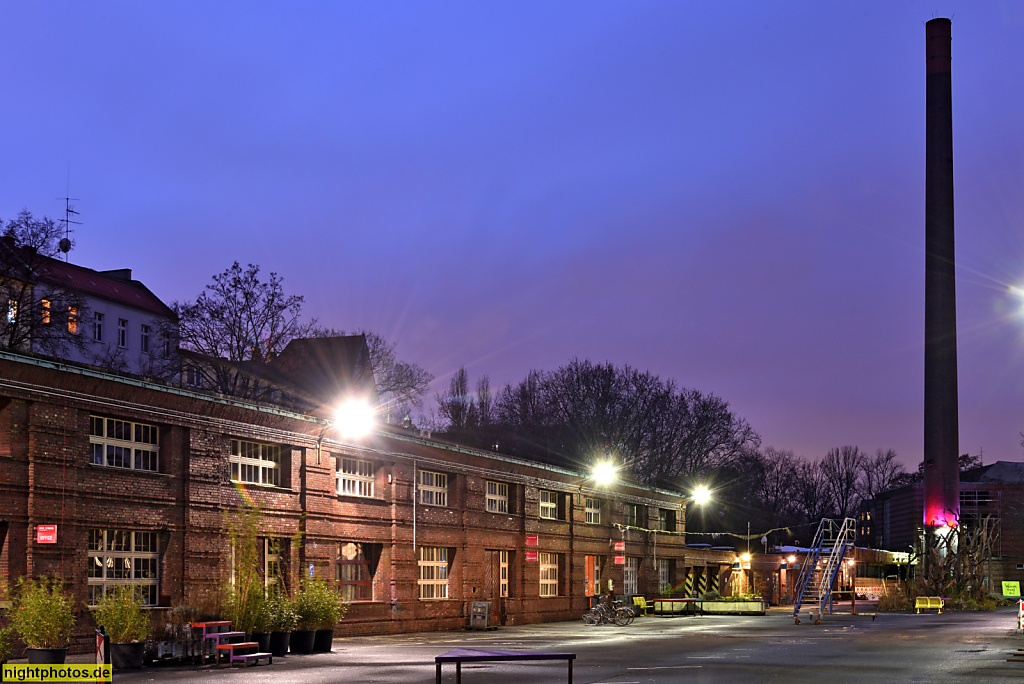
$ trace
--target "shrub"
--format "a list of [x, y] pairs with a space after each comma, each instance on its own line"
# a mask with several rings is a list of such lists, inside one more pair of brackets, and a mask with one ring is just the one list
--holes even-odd
[[90, 610], [98, 626], [103, 626], [110, 637], [111, 643], [130, 643], [144, 641], [150, 632], [150, 622], [148, 614], [144, 611], [142, 599], [138, 589], [132, 585], [124, 585], [111, 588], [106, 591], [96, 608]]
[[905, 611], [914, 609], [914, 599], [900, 592], [896, 592], [880, 597], [876, 606], [876, 611]]
[[12, 642], [12, 630], [9, 628], [0, 628], [0, 662], [5, 662], [12, 657], [13, 653], [11, 642]]
[[268, 631], [273, 632], [287, 632], [294, 629], [297, 617], [291, 602], [287, 596], [282, 591], [272, 590], [266, 594], [265, 604], [268, 617], [267, 621]]
[[348, 605], [334, 589], [323, 579], [314, 578], [304, 581], [295, 601], [295, 611], [298, 617], [298, 623], [299, 629], [309, 630], [326, 629], [333, 629], [347, 612]]
[[244, 593], [231, 586], [227, 592], [225, 608], [228, 617], [232, 622], [232, 629], [249, 633], [263, 631], [257, 628], [264, 613], [265, 595], [261, 587], [257, 588], [251, 587]]
[[37, 581], [23, 577], [18, 579], [13, 609], [10, 616], [11, 625], [29, 648], [61, 648], [67, 644], [75, 623], [73, 612], [73, 599], [65, 590], [63, 579], [54, 578], [48, 579], [44, 577]]
[[709, 601], [721, 600], [722, 598], [721, 594], [717, 591], [709, 590], [702, 595], [702, 599]]

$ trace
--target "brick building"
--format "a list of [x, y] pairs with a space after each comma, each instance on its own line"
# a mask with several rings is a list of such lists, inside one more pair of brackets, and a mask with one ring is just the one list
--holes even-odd
[[[232, 552], [227, 530], [231, 518], [249, 502], [263, 506], [264, 564], [269, 582], [277, 575], [289, 586], [310, 573], [330, 579], [353, 602], [338, 634], [367, 634], [455, 628], [466, 624], [470, 601], [491, 601], [493, 623], [515, 624], [578, 618], [592, 595], [612, 582], [616, 593], [652, 595], [665, 585], [685, 587], [690, 564], [684, 542], [685, 506], [681, 494], [621, 482], [604, 489], [577, 472], [441, 443], [400, 427], [383, 427], [359, 443], [343, 443], [323, 418], [50, 360], [0, 351], [0, 579], [13, 584], [18, 575], [67, 577], [80, 607], [76, 644], [81, 648], [92, 625], [84, 609], [105, 587], [131, 582], [145, 585], [147, 601], [159, 609], [179, 605], [214, 606], [231, 574]], [[57, 525], [56, 543], [39, 543], [39, 525]]]

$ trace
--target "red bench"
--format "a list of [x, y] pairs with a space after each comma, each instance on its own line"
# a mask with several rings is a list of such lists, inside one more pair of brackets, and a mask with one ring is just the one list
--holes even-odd
[[214, 647], [213, 654], [219, 659], [219, 653], [216, 649], [222, 644], [245, 639], [245, 632], [231, 631], [231, 621], [207, 621], [205, 622], [197, 622], [192, 624], [193, 628], [202, 630], [201, 641], [201, 658], [205, 660], [206, 647], [207, 643], [212, 643]]
[[[258, 652], [259, 643], [255, 642], [237, 642], [233, 643], [218, 644], [216, 647], [217, 651], [217, 660], [218, 664], [222, 664], [221, 654], [225, 652], [229, 655], [227, 662], [230, 665], [236, 662], [242, 662], [245, 666], [250, 662], [257, 662], [261, 659], [265, 658], [268, 660], [268, 664], [272, 664], [272, 653]], [[237, 651], [251, 651], [247, 652], [240, 653]]]

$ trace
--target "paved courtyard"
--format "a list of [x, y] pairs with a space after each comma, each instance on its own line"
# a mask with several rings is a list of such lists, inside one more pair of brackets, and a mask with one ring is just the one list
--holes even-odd
[[[332, 653], [275, 659], [273, 666], [228, 667], [156, 667], [114, 675], [117, 682], [240, 682], [280, 684], [295, 682], [427, 683], [435, 681], [434, 656], [455, 648], [549, 651], [575, 652], [574, 682], [588, 684], [636, 684], [680, 682], [813, 682], [823, 684], [842, 682], [1004, 682], [1024, 680], [1024, 662], [1006, 662], [1015, 649], [1024, 647], [1024, 635], [1014, 635], [1015, 610], [1003, 609], [990, 613], [947, 613], [942, 615], [880, 614], [874, 622], [870, 616], [828, 615], [820, 625], [794, 623], [789, 614], [775, 608], [765, 617], [718, 616], [639, 619], [627, 627], [606, 626], [588, 627], [576, 622], [510, 627], [488, 632], [446, 632], [337, 639]], [[565, 662], [463, 665], [463, 679], [466, 684], [492, 684], [511, 681], [549, 683], [566, 682]], [[444, 682], [455, 682], [454, 665], [446, 665]]]

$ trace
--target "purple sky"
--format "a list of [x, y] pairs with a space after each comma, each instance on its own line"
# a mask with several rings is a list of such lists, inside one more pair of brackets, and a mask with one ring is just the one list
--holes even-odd
[[1013, 2], [544, 2], [182, 3], [6, 2], [0, 5], [0, 160], [0, 217], [9, 218], [22, 208], [57, 217], [68, 182], [81, 217], [71, 261], [98, 269], [127, 267], [166, 301], [192, 298], [235, 259], [279, 272], [289, 292], [306, 295], [306, 313], [335, 328], [370, 328], [397, 342], [401, 356], [429, 368], [441, 390], [460, 364], [500, 385], [578, 357], [631, 365], [723, 397], [771, 444], [813, 458], [840, 444], [896, 449], [913, 468], [922, 449], [925, 20], [952, 16], [960, 383], [961, 451], [1019, 461], [1024, 359], [1024, 320], [1010, 287], [1024, 278], [1024, 4]]

